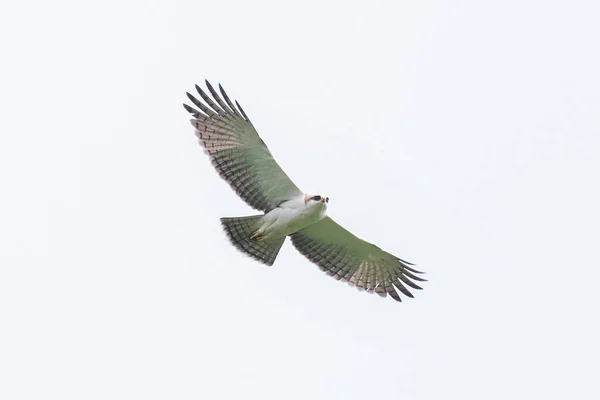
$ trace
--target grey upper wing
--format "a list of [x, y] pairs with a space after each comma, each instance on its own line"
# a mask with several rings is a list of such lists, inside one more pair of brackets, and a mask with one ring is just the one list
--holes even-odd
[[424, 281], [426, 280], [415, 275], [421, 272], [410, 267], [410, 263], [404, 261], [357, 237], [328, 217], [291, 235], [292, 242], [299, 252], [316, 264], [330, 275], [339, 280], [345, 281], [362, 289], [376, 293], [383, 297], [389, 295], [397, 301], [401, 301], [396, 289], [407, 296], [414, 297], [405, 286], [415, 289], [422, 289], [412, 281]]
[[233, 104], [221, 86], [219, 87], [223, 100], [207, 80], [205, 81], [213, 99], [196, 85], [197, 91], [206, 104], [187, 92], [187, 96], [197, 109], [184, 104], [184, 108], [193, 115], [192, 125], [196, 128], [195, 132], [215, 168], [222, 178], [227, 181], [240, 197], [253, 208], [267, 212], [276, 207], [284, 201], [303, 194], [279, 166], [241, 107], [236, 101], [237, 108]]

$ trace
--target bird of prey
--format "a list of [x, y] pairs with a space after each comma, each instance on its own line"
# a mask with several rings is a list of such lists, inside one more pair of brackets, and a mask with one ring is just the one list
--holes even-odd
[[184, 104], [184, 108], [193, 116], [191, 122], [201, 145], [219, 174], [246, 203], [265, 214], [221, 219], [222, 227], [233, 245], [246, 254], [267, 265], [272, 265], [287, 236], [299, 252], [335, 279], [344, 281], [368, 292], [374, 292], [383, 297], [388, 295], [397, 301], [402, 301], [397, 291], [409, 297], [414, 297], [407, 288], [422, 289], [413, 281], [425, 281], [417, 275], [423, 273], [413, 268], [411, 264], [354, 235], [326, 215], [330, 197], [319, 194], [308, 194], [299, 189], [279, 166], [242, 108], [237, 101], [233, 104], [221, 85], [219, 89], [221, 95], [206, 81], [211, 97], [196, 84], [196, 90], [205, 103], [188, 93], [188, 98], [196, 108]]

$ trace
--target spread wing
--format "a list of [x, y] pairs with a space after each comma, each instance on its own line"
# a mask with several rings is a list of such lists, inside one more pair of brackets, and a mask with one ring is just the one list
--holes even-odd
[[236, 101], [237, 108], [232, 103], [220, 84], [219, 87], [223, 100], [207, 80], [205, 81], [213, 99], [196, 85], [197, 90], [206, 105], [187, 92], [188, 97], [197, 109], [184, 104], [184, 108], [194, 116], [191, 122], [198, 138], [219, 174], [245, 202], [254, 208], [267, 212], [289, 199], [303, 194], [279, 166], [241, 107]]
[[389, 295], [397, 301], [401, 301], [396, 289], [408, 297], [413, 297], [406, 286], [416, 289], [422, 289], [412, 281], [426, 281], [414, 274], [423, 273], [410, 267], [410, 263], [404, 261], [357, 237], [328, 217], [291, 235], [292, 242], [299, 252], [316, 264], [323, 270], [336, 279], [344, 281], [361, 289], [376, 293], [383, 297]]

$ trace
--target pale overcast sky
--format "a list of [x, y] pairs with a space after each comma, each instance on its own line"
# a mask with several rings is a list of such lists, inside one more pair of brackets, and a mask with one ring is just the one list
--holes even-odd
[[[596, 1], [444, 1], [356, 2], [200, 1], [178, 2], [11, 2], [0, 13], [1, 68], [0, 227], [0, 398], [5, 399], [490, 399], [599, 399], [599, 385], [600, 177], [600, 4]], [[218, 176], [198, 145], [181, 102], [204, 79], [223, 84], [232, 98], [238, 99], [279, 162], [301, 189], [330, 195], [329, 214], [350, 230], [424, 270], [430, 282], [401, 304], [356, 290], [327, 276], [286, 242], [274, 266], [268, 268], [240, 254], [223, 235], [218, 217], [255, 214]]]

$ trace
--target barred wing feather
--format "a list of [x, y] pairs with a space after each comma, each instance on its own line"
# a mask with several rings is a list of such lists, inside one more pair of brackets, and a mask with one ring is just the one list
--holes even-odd
[[300, 253], [316, 264], [323, 270], [336, 279], [344, 281], [361, 289], [376, 293], [383, 297], [389, 296], [398, 301], [402, 301], [396, 290], [409, 297], [414, 297], [407, 288], [422, 289], [412, 281], [426, 281], [415, 274], [422, 273], [410, 267], [411, 264], [396, 257], [382, 250], [376, 246], [357, 237], [328, 217], [291, 235], [292, 243]]
[[197, 90], [204, 103], [187, 92], [188, 98], [197, 108], [184, 104], [184, 108], [194, 117], [191, 121], [199, 141], [219, 174], [246, 203], [257, 210], [268, 212], [286, 200], [303, 194], [300, 190], [283, 171], [276, 161], [239, 104], [234, 105], [220, 84], [221, 98], [208, 81], [205, 81], [212, 98], [196, 85]]

